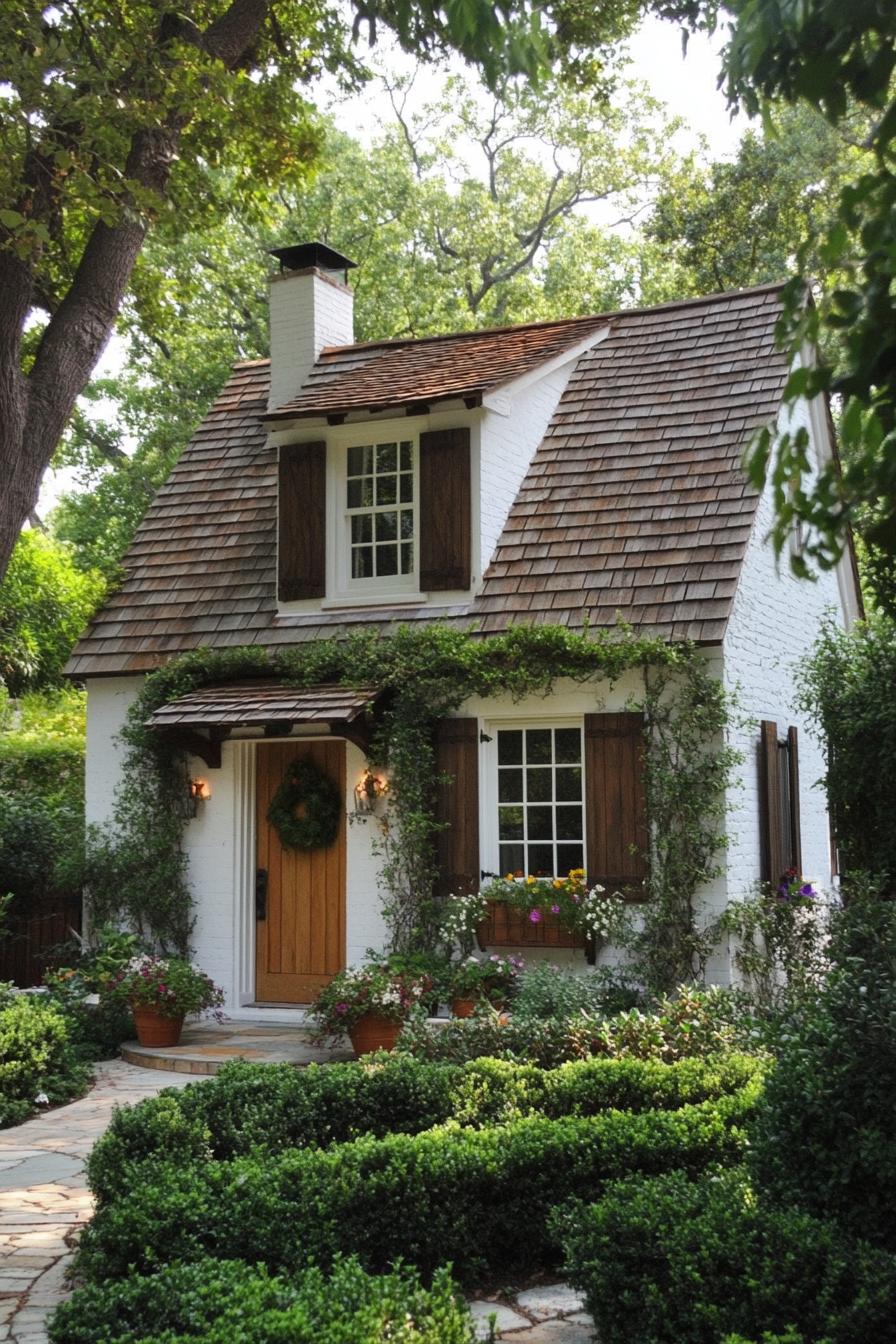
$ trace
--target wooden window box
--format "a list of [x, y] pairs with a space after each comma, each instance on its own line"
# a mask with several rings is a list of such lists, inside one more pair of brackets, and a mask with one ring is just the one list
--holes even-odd
[[481, 950], [492, 947], [586, 948], [586, 936], [582, 933], [571, 931], [551, 911], [543, 912], [540, 921], [532, 922], [526, 913], [502, 901], [489, 901], [487, 914], [477, 927], [477, 940]]

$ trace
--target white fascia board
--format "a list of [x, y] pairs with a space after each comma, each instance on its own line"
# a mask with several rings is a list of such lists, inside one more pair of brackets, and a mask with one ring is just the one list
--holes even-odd
[[611, 323], [590, 334], [581, 341], [535, 367], [524, 374], [498, 385], [483, 396], [482, 404], [484, 408], [506, 417], [511, 414], [513, 398], [527, 387], [566, 365], [604, 341], [610, 335]]

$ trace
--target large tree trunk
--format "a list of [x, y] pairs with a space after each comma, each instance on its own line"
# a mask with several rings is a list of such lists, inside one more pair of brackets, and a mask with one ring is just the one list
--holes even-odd
[[[22, 371], [22, 333], [36, 300], [34, 271], [11, 250], [0, 250], [0, 580], [5, 574], [17, 536], [36, 505], [41, 483], [77, 398], [89, 379], [110, 336], [149, 224], [145, 214], [125, 200], [120, 220], [112, 227], [99, 220], [92, 230], [68, 292], [49, 319], [30, 372]], [[270, 0], [233, 0], [227, 11], [203, 33], [186, 23], [177, 23], [177, 38], [190, 41], [231, 69], [239, 65], [267, 16]], [[163, 200], [185, 118], [170, 113], [134, 134], [123, 175]], [[27, 156], [24, 178], [30, 216], [52, 218], [58, 207], [53, 174], [47, 171], [47, 158], [40, 143]], [[166, 47], [174, 34], [170, 17], [160, 32], [156, 58], [161, 62], [170, 58]]]

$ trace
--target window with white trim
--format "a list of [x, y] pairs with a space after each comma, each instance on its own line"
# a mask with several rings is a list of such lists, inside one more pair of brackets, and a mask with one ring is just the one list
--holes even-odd
[[416, 570], [416, 532], [415, 443], [408, 439], [393, 439], [388, 441], [348, 445], [343, 490], [345, 533], [348, 549], [346, 578], [350, 585], [362, 584], [395, 586], [397, 582], [412, 583]]
[[563, 726], [547, 727], [502, 727], [496, 730], [498, 854], [500, 872], [540, 876], [565, 876], [571, 869], [584, 868], [585, 836], [582, 727]]

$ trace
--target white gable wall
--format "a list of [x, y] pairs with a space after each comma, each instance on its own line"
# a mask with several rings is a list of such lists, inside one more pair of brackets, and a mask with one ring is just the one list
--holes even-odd
[[508, 415], [487, 409], [481, 426], [480, 471], [480, 549], [483, 573], [490, 562], [510, 510], [531, 461], [545, 433], [575, 365], [574, 360], [520, 389], [508, 404]]
[[[760, 834], [758, 757], [758, 722], [764, 719], [776, 722], [781, 737], [792, 724], [798, 728], [802, 873], [829, 889], [832, 881], [827, 806], [822, 790], [815, 786], [824, 771], [821, 749], [795, 705], [795, 667], [814, 645], [824, 614], [833, 609], [844, 626], [858, 613], [850, 564], [845, 558], [838, 570], [821, 573], [814, 582], [793, 577], [786, 554], [777, 563], [771, 543], [766, 539], [773, 522], [772, 492], [768, 484], [761, 498], [745, 558], [724, 643], [725, 685], [737, 693], [741, 710], [754, 721], [749, 727], [732, 729], [732, 741], [745, 755], [742, 787], [731, 791], [730, 843], [728, 854], [728, 898], [743, 898], [760, 875]], [[793, 427], [808, 426], [815, 450], [824, 459], [828, 452], [826, 420], [803, 404], [794, 416]]]

